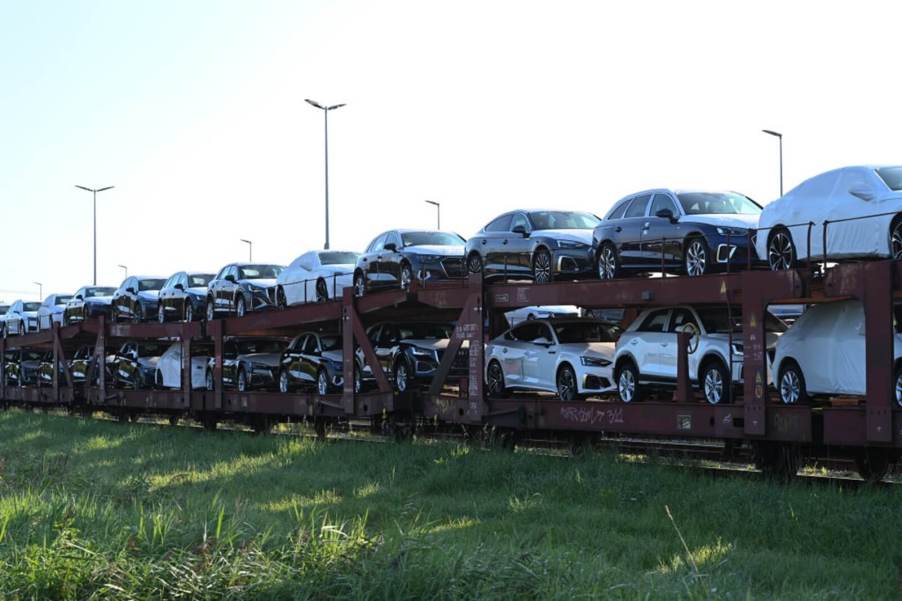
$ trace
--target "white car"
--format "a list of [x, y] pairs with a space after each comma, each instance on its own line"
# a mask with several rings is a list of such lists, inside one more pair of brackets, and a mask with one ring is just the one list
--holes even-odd
[[519, 308], [505, 313], [506, 320], [511, 328], [526, 320], [557, 318], [575, 318], [580, 317], [580, 312], [579, 308], [573, 305], [536, 305]]
[[833, 260], [848, 258], [878, 258], [883, 257], [902, 258], [902, 166], [851, 166], [837, 169], [812, 177], [781, 197], [766, 206], [760, 216], [756, 241], [756, 253], [774, 270], [795, 268], [798, 261], [812, 257], [816, 260], [824, 257], [824, 221], [829, 222], [826, 228], [826, 259]]
[[22, 335], [32, 332], [38, 331], [38, 310], [40, 307], [40, 302], [33, 302], [17, 300], [10, 305], [10, 307], [2, 317], [3, 329], [6, 335]]
[[[156, 365], [154, 382], [156, 386], [162, 388], [179, 389], [182, 385], [181, 379], [182, 375], [182, 347], [181, 342], [174, 342], [169, 347], [159, 358]], [[212, 353], [210, 348], [198, 348], [191, 351], [198, 350], [198, 354], [191, 354], [191, 383], [192, 389], [203, 389], [207, 386], [205, 381], [206, 369]]]
[[353, 276], [359, 254], [347, 251], [319, 250], [305, 253], [298, 257], [280, 273], [276, 280], [277, 290], [277, 303], [282, 307], [312, 302], [322, 302], [331, 298], [341, 298], [344, 288], [353, 286]]
[[616, 328], [606, 322], [582, 319], [534, 319], [515, 326], [488, 344], [485, 353], [486, 370], [485, 379], [489, 396], [502, 396], [509, 390], [530, 390], [556, 392], [562, 400], [573, 400], [583, 395], [607, 393], [614, 390], [611, 368], [616, 337]]
[[[814, 395], [866, 395], [866, 346], [864, 310], [861, 301], [851, 300], [840, 302], [815, 305], [808, 308], [788, 332], [779, 338], [773, 361], [777, 392], [783, 404], [805, 403]], [[902, 408], [902, 369], [896, 368], [894, 377], [896, 402]], [[902, 357], [902, 334], [896, 332], [894, 336], [894, 363]]]
[[[614, 375], [621, 400], [626, 403], [641, 400], [648, 386], [675, 386], [677, 378], [678, 332], [687, 332], [691, 334], [688, 350], [689, 377], [702, 391], [708, 403], [714, 405], [727, 400], [732, 383], [742, 383], [743, 343], [741, 330], [742, 316], [737, 309], [730, 314], [725, 306], [675, 307], [644, 310], [619, 338], [616, 349]], [[772, 349], [779, 335], [787, 329], [784, 323], [768, 313], [765, 323], [767, 350]]]
[[38, 330], [47, 330], [51, 329], [53, 323], [63, 325], [63, 314], [67, 303], [73, 298], [73, 294], [63, 294], [55, 293], [49, 295], [45, 298], [37, 312], [38, 318]]

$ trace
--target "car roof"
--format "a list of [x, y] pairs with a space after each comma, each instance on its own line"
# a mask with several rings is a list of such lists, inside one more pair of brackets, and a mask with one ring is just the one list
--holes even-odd
[[129, 278], [144, 279], [168, 279], [164, 277], [157, 275], [135, 275], [133, 276], [129, 276]]

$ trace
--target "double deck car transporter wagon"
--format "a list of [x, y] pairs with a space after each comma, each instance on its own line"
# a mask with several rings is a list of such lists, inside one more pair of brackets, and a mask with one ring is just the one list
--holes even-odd
[[[803, 459], [828, 457], [854, 459], [865, 479], [880, 479], [902, 453], [902, 409], [895, 402], [893, 305], [902, 295], [902, 262], [886, 260], [775, 272], [754, 270], [697, 277], [633, 278], [609, 281], [485, 284], [478, 274], [463, 280], [375, 292], [357, 299], [349, 287], [341, 298], [274, 311], [200, 322], [156, 324], [111, 324], [102, 317], [47, 331], [0, 339], [0, 398], [4, 405], [67, 407], [74, 412], [105, 411], [124, 419], [144, 414], [193, 417], [211, 429], [220, 421], [242, 421], [262, 431], [275, 421], [311, 421], [320, 433], [351, 421], [406, 435], [417, 429], [449, 430], [506, 441], [536, 437], [583, 441], [612, 437], [721, 440], [727, 449], [751, 449], [761, 469], [782, 475], [794, 474]], [[504, 312], [525, 306], [573, 304], [592, 309], [625, 308], [627, 316], [651, 306], [710, 304], [724, 305], [743, 316], [744, 385], [730, 402], [710, 406], [692, 389], [688, 369], [688, 334], [679, 334], [678, 379], [674, 393], [627, 405], [613, 398], [563, 401], [549, 395], [514, 394], [503, 398], [489, 398], [484, 387], [484, 341], [505, 329]], [[837, 398], [804, 405], [782, 405], [768, 384], [763, 316], [768, 305], [826, 303], [859, 298], [865, 309], [867, 391], [864, 399]], [[344, 390], [335, 394], [226, 390], [222, 384], [223, 344], [225, 337], [283, 337], [319, 327], [342, 332]], [[454, 332], [434, 378], [427, 385], [398, 393], [392, 388], [364, 331], [368, 324], [388, 319], [395, 321], [456, 321]], [[112, 387], [103, 368], [108, 351], [126, 340], [179, 340], [182, 346], [182, 388], [133, 390]], [[18, 349], [53, 351], [53, 386], [11, 386], [7, 384], [5, 354]], [[210, 345], [214, 348], [213, 390], [191, 388], [192, 345]], [[67, 359], [85, 343], [94, 347], [93, 374], [74, 385]], [[354, 394], [355, 357], [361, 357], [375, 378], [375, 387]], [[457, 379], [448, 376], [458, 352], [468, 355], [468, 375]]]

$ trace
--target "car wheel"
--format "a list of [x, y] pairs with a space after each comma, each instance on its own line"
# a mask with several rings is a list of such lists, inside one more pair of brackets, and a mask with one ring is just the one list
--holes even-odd
[[898, 406], [902, 409], [902, 364], [896, 368], [895, 377], [895, 398]]
[[138, 309], [135, 313], [135, 322], [139, 323], [147, 321], [146, 311], [143, 305], [139, 305]]
[[154, 373], [154, 386], [158, 389], [163, 389], [163, 380], [161, 371], [158, 368]]
[[248, 389], [248, 381], [246, 371], [243, 367], [240, 367], [238, 371], [237, 384], [237, 388], [239, 392], [246, 392]]
[[808, 401], [808, 397], [805, 386], [804, 377], [797, 363], [793, 361], [788, 361], [780, 370], [778, 391], [781, 401], [787, 405], [801, 404]]
[[556, 380], [558, 396], [563, 401], [572, 401], [578, 398], [577, 378], [572, 366], [564, 364], [558, 371]]
[[636, 402], [641, 400], [642, 392], [639, 381], [639, 374], [637, 369], [632, 361], [627, 361], [621, 367], [617, 375], [618, 392], [622, 402], [627, 403]]
[[507, 392], [506, 388], [503, 371], [500, 363], [496, 361], [492, 361], [489, 365], [486, 381], [489, 396], [496, 397], [505, 397]]
[[897, 216], [891, 224], [890, 235], [890, 245], [891, 257], [897, 260], [902, 259], [902, 216]]
[[707, 246], [703, 238], [691, 238], [688, 242], [686, 247], [684, 259], [685, 269], [688, 276], [693, 277], [704, 275], [708, 270], [710, 259]]
[[287, 299], [284, 290], [281, 286], [277, 288], [276, 297], [276, 301], [278, 309], [283, 310], [287, 308]]
[[281, 393], [286, 393], [290, 392], [289, 376], [286, 370], [282, 368], [279, 375], [279, 389]]
[[246, 316], [246, 306], [243, 294], [239, 294], [235, 302], [235, 310], [236, 316], [240, 318]]
[[767, 253], [767, 257], [769, 268], [773, 271], [778, 271], [791, 269], [795, 267], [796, 259], [796, 253], [790, 232], [786, 229], [781, 227], [774, 230], [768, 240]]
[[546, 248], [540, 248], [535, 253], [533, 259], [533, 278], [535, 283], [540, 284], [550, 283], [553, 279], [552, 258], [551, 254]]
[[317, 393], [321, 396], [326, 396], [329, 392], [330, 386], [328, 376], [325, 370], [321, 369], [318, 373], [317, 378]]
[[215, 308], [214, 301], [212, 297], [207, 299], [206, 306], [206, 317], [207, 321], [211, 321], [215, 319]]
[[363, 389], [363, 384], [362, 375], [361, 371], [355, 363], [353, 379], [354, 377], [353, 385], [355, 395], [361, 393]]
[[395, 385], [399, 393], [404, 393], [408, 388], [408, 379], [409, 375], [406, 361], [402, 359], [397, 364], [395, 368]]
[[355, 296], [359, 298], [363, 297], [366, 293], [367, 288], [366, 279], [363, 273], [357, 272], [354, 276], [354, 288]]
[[325, 280], [321, 278], [317, 280], [315, 289], [316, 293], [316, 302], [325, 302], [329, 300], [328, 287]]
[[214, 391], [214, 381], [213, 374], [212, 370], [207, 369], [205, 376], [205, 384], [206, 390], [210, 391]]
[[25, 333], [25, 328], [24, 323], [20, 321], [18, 325], [18, 329], [17, 332], [19, 336], [24, 336], [26, 332]]
[[162, 324], [166, 323], [165, 309], [163, 303], [161, 302], [158, 306], [158, 321], [161, 325]]
[[478, 273], [482, 272], [483, 268], [483, 264], [481, 256], [476, 252], [472, 252], [469, 256], [467, 260], [467, 269], [469, 273]]
[[716, 405], [724, 401], [727, 396], [730, 385], [729, 375], [724, 365], [718, 360], [710, 361], [703, 367], [700, 380], [702, 391], [708, 404], [712, 405]]
[[413, 279], [413, 274], [411, 266], [407, 263], [403, 263], [401, 266], [400, 277], [400, 285], [401, 289], [407, 291], [410, 289], [411, 283]]
[[620, 271], [616, 249], [613, 244], [609, 242], [605, 242], [602, 246], [598, 256], [597, 265], [597, 270], [598, 278], [602, 280], [610, 280], [615, 279], [620, 275]]
[[184, 309], [184, 313], [183, 317], [184, 321], [189, 323], [194, 320], [193, 311], [193, 306], [191, 300], [186, 300]]

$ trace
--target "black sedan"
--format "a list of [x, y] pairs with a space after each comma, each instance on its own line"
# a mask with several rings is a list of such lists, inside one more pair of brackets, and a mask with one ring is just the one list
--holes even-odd
[[124, 320], [139, 322], [149, 321], [155, 318], [157, 314], [159, 301], [159, 292], [165, 282], [165, 278], [153, 276], [130, 276], [125, 279], [120, 286], [113, 294], [111, 306], [111, 318], [113, 322]]
[[[367, 334], [376, 355], [386, 375], [391, 379], [399, 392], [406, 392], [413, 383], [428, 381], [435, 375], [454, 330], [454, 324], [445, 322], [422, 322], [408, 323], [385, 322], [376, 324], [367, 329]], [[458, 352], [448, 375], [466, 375], [468, 371], [468, 352], [465, 345]], [[370, 376], [368, 367], [364, 372], [364, 377]], [[358, 351], [358, 359], [362, 361], [362, 353]]]
[[[342, 338], [340, 334], [332, 332], [305, 332], [296, 337], [281, 355], [279, 373], [279, 391], [288, 392], [298, 388], [313, 389], [320, 395], [341, 392], [344, 382], [343, 371]], [[360, 392], [362, 383], [359, 362], [355, 367], [355, 392]]]
[[72, 299], [66, 304], [63, 314], [63, 324], [68, 325], [101, 315], [110, 316], [111, 312], [112, 295], [116, 292], [116, 288], [112, 287], [86, 286], [81, 288], [74, 294]]
[[[229, 338], [224, 341], [223, 352], [222, 380], [225, 388], [237, 389], [240, 393], [253, 389], [271, 389], [276, 386], [281, 356], [287, 341], [282, 339], [245, 339]], [[207, 390], [213, 390], [214, 380], [215, 357], [210, 357], [206, 371], [205, 382]]]
[[422, 282], [444, 280], [464, 277], [463, 261], [465, 240], [456, 233], [437, 231], [409, 230], [390, 230], [377, 236], [358, 259], [354, 275], [354, 290], [358, 297], [373, 289], [395, 287], [407, 290], [414, 278]]
[[278, 265], [243, 263], [234, 263], [224, 266], [217, 275], [209, 282], [206, 300], [206, 320], [212, 320], [222, 314], [233, 314], [242, 318], [247, 312], [264, 310], [276, 307], [275, 291], [276, 279], [285, 267]]
[[538, 283], [548, 283], [559, 277], [575, 278], [592, 274], [594, 267], [594, 256], [592, 252], [592, 231], [601, 220], [591, 213], [553, 210], [531, 211], [519, 210], [506, 213], [494, 219], [468, 241], [466, 245], [467, 268], [470, 273], [483, 272], [485, 278], [529, 278]]
[[593, 240], [597, 272], [599, 279], [613, 279], [627, 272], [674, 272], [697, 276], [716, 271], [741, 268], [747, 264], [751, 251], [753, 263], [758, 261], [753, 248], [749, 250], [748, 237], [750, 229], [755, 228], [762, 208], [748, 197], [732, 192], [701, 192], [658, 189], [633, 194], [617, 202], [601, 223], [594, 229]]
[[205, 314], [208, 286], [215, 276], [211, 273], [205, 273], [180, 271], [175, 273], [166, 280], [159, 293], [159, 301], [157, 319], [161, 324], [174, 319], [188, 322], [202, 318]]
[[24, 386], [37, 384], [38, 371], [41, 363], [45, 356], [45, 352], [25, 350], [12, 350], [5, 353], [4, 373], [6, 378], [6, 384], [11, 385]]
[[[75, 352], [69, 362], [70, 373], [74, 384], [84, 384], [88, 381], [94, 362], [94, 355], [95, 347], [92, 345], [82, 345]], [[93, 378], [96, 383], [99, 374], [95, 373]]]
[[[53, 386], [53, 376], [54, 356], [52, 350], [44, 353], [38, 368], [36, 378], [38, 386]], [[58, 382], [60, 386], [66, 386], [65, 375], [65, 369], [64, 364], [61, 360], [57, 365], [58, 375]]]
[[158, 361], [163, 352], [168, 348], [169, 344], [165, 343], [144, 341], [127, 342], [117, 351], [113, 357], [108, 359], [107, 364], [115, 386], [137, 389], [144, 388], [153, 388], [155, 380], [155, 373]]

